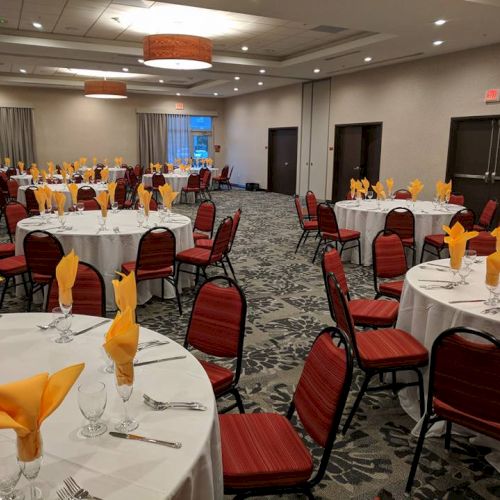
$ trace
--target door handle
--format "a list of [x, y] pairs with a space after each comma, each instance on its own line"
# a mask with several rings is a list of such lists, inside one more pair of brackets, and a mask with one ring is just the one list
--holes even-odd
[[488, 179], [490, 172], [488, 171], [487, 170], [484, 174], [484, 182], [487, 183], [488, 183]]
[[288, 166], [288, 162], [286, 162], [285, 161], [284, 166]]

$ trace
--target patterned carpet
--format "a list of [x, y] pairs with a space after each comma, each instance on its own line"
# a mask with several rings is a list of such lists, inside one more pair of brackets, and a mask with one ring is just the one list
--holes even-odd
[[[271, 411], [285, 413], [303, 365], [303, 361], [315, 337], [324, 326], [331, 325], [319, 263], [310, 264], [315, 242], [309, 240], [295, 256], [294, 250], [300, 234], [292, 198], [284, 195], [234, 190], [230, 192], [214, 193], [218, 220], [242, 207], [243, 213], [232, 257], [238, 280], [248, 299], [248, 312], [244, 356], [244, 368], [240, 381], [241, 391], [247, 411]], [[378, 495], [382, 498], [405, 498], [404, 488], [416, 441], [409, 433], [414, 423], [401, 408], [397, 398], [390, 393], [370, 393], [364, 399], [346, 436], [339, 435], [324, 481], [313, 491], [318, 499], [372, 499]], [[483, 458], [489, 450], [470, 445], [464, 438], [453, 438], [450, 452], [445, 451], [443, 439], [427, 438], [412, 494], [413, 499], [487, 499], [500, 497], [500, 476]], [[154, 299], [138, 311], [141, 324], [165, 334], [178, 341], [183, 340], [193, 295], [191, 291], [183, 296], [184, 315], [180, 318], [174, 301], [163, 302]], [[352, 296], [373, 296], [371, 272], [369, 268], [346, 266]], [[24, 310], [24, 302], [8, 296], [3, 311], [15, 312]], [[346, 409], [349, 409], [359, 385], [359, 374], [357, 370]], [[197, 207], [182, 204], [175, 210], [192, 217]], [[2, 222], [1, 237], [5, 241], [5, 228]], [[314, 449], [315, 456], [319, 456], [320, 450]]]

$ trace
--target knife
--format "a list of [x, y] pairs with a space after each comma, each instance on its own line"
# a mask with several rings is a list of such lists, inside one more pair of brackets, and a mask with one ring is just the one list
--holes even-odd
[[423, 279], [418, 279], [419, 282], [429, 282], [446, 283], [453, 283], [453, 282], [449, 280], [445, 280]]
[[478, 299], [476, 300], [464, 300], [450, 301], [449, 304], [453, 304], [470, 303], [481, 303], [486, 301], [488, 299]]
[[87, 328], [81, 330], [77, 332], [73, 332], [73, 336], [81, 335], [82, 334], [92, 330], [93, 329], [106, 323], [111, 320], [107, 319], [105, 320], [100, 322], [94, 325]]
[[140, 362], [134, 363], [134, 366], [140, 366], [157, 363], [165, 361], [176, 360], [182, 359], [186, 358], [186, 355], [180, 355], [182, 356], [178, 356], [163, 358], [155, 360], [147, 361]]
[[141, 441], [164, 446], [172, 448], [178, 449], [182, 447], [182, 443], [178, 442], [171, 442], [167, 441], [159, 440], [138, 435], [110, 431], [109, 434], [114, 437], [131, 440]]

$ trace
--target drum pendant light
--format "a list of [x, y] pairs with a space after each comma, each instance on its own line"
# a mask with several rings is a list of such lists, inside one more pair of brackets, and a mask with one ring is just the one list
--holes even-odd
[[127, 88], [124, 82], [105, 80], [88, 80], [84, 82], [84, 92], [86, 97], [106, 99], [123, 99], [127, 98]]

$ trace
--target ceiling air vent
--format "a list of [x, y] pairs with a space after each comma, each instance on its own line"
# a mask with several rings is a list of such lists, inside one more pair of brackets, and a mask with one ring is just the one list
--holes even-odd
[[346, 30], [346, 28], [339, 27], [326, 25], [320, 25], [313, 28], [309, 31], [313, 31], [325, 33], [335, 34]]
[[326, 61], [330, 61], [353, 55], [358, 54], [362, 51], [358, 50], [355, 50], [357, 51], [352, 51], [345, 53], [332, 56], [324, 59]]

